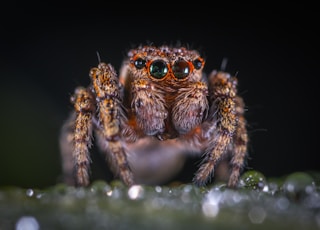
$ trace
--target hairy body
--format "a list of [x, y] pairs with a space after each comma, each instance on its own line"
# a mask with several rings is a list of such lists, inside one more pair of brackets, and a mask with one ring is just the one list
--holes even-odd
[[237, 79], [228, 73], [214, 70], [207, 77], [203, 74], [204, 60], [196, 50], [189, 50], [184, 47], [154, 46], [142, 46], [129, 51], [118, 76], [112, 65], [101, 62], [98, 66], [90, 69], [91, 84], [86, 88], [81, 87], [77, 88], [71, 100], [74, 105], [74, 111], [62, 129], [61, 142], [61, 150], [66, 178], [80, 186], [87, 186], [90, 182], [90, 147], [94, 136], [101, 151], [105, 156], [108, 165], [116, 177], [120, 178], [128, 186], [139, 183], [150, 184], [159, 184], [171, 177], [181, 169], [186, 156], [191, 155], [202, 156], [202, 161], [193, 179], [194, 183], [200, 186], [204, 185], [210, 181], [219, 162], [224, 159], [230, 159], [230, 172], [227, 186], [233, 187], [237, 185], [241, 171], [245, 163], [248, 139], [244, 114], [244, 104], [242, 98], [237, 95]]

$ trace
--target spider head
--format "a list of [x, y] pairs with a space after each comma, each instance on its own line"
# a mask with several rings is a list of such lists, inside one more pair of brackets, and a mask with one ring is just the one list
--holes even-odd
[[135, 76], [143, 76], [157, 82], [162, 81], [173, 81], [177, 82], [188, 81], [188, 80], [193, 81], [200, 80], [203, 73], [201, 73], [205, 63], [204, 59], [200, 57], [199, 53], [193, 50], [189, 50], [183, 47], [177, 48], [170, 47], [166, 46], [157, 47], [151, 46], [144, 46], [137, 49], [132, 50], [128, 53], [129, 61], [129, 69], [133, 72]]

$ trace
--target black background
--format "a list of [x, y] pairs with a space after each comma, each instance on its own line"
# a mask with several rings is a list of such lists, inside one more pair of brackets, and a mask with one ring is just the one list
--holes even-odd
[[77, 85], [89, 85], [89, 69], [98, 64], [97, 51], [103, 61], [112, 63], [118, 70], [128, 49], [147, 42], [152, 42], [156, 45], [181, 43], [200, 50], [206, 57], [206, 72], [219, 68], [224, 57], [228, 62], [226, 70], [233, 74], [238, 73], [239, 93], [244, 99], [248, 110], [246, 114], [250, 139], [248, 168], [262, 172], [266, 177], [278, 177], [296, 171], [319, 170], [317, 142], [318, 130], [317, 111], [319, 103], [317, 99], [319, 71], [317, 67], [319, 62], [317, 24], [313, 6], [295, 5], [291, 3], [281, 10], [277, 6], [231, 5], [219, 6], [196, 3], [173, 6], [159, 2], [144, 4], [136, 2], [134, 7], [117, 6], [91, 2], [92, 4], [62, 8], [50, 5], [46, 7], [37, 5], [25, 7], [20, 5], [8, 9], [2, 20], [1, 45], [0, 126], [0, 185], [14, 185], [26, 187], [43, 187], [53, 185], [59, 181], [60, 171], [60, 161], [58, 139], [61, 125], [72, 109], [68, 99]]

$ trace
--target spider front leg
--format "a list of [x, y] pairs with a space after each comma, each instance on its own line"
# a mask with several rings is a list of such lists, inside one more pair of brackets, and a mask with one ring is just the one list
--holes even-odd
[[243, 104], [237, 103], [237, 79], [226, 73], [213, 71], [209, 77], [208, 81], [210, 95], [209, 96], [210, 109], [208, 117], [202, 126], [203, 132], [203, 137], [208, 140], [208, 144], [205, 153], [204, 161], [202, 163], [194, 178], [194, 183], [201, 186], [207, 183], [211, 178], [214, 172], [215, 167], [220, 160], [228, 153], [231, 144], [232, 156], [232, 173], [228, 183], [229, 187], [234, 187], [238, 183], [240, 168], [241, 168], [246, 151], [246, 132], [244, 124], [239, 121], [241, 113], [239, 113], [241, 105]]
[[89, 183], [89, 174], [90, 162], [89, 147], [91, 146], [92, 126], [92, 120], [93, 114], [95, 110], [94, 102], [92, 94], [86, 89], [79, 86], [75, 91], [75, 93], [71, 100], [74, 104], [75, 112], [75, 116], [73, 127], [73, 140], [72, 138], [73, 146], [73, 155], [72, 153], [74, 164], [73, 169], [76, 182], [76, 185], [81, 186], [87, 186]]
[[106, 157], [112, 170], [116, 177], [119, 177], [127, 186], [134, 185], [133, 176], [128, 163], [126, 153], [122, 146], [121, 139], [121, 132], [120, 127], [121, 123], [124, 119], [124, 115], [121, 106], [120, 89], [119, 82], [113, 67], [104, 63], [100, 63], [97, 68], [92, 68], [90, 72], [90, 76], [92, 80], [93, 87], [92, 89], [96, 96], [98, 110], [97, 135], [99, 139], [99, 145], [103, 152], [107, 153]]

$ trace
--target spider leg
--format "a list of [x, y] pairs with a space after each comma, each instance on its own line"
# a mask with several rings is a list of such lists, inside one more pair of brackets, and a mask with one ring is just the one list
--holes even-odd
[[[67, 132], [64, 134], [68, 137], [67, 139], [69, 143], [71, 142], [72, 149], [71, 149], [73, 161], [72, 160], [64, 159], [64, 162], [75, 162], [74, 163], [72, 172], [73, 171], [75, 178], [76, 185], [81, 186], [87, 186], [89, 183], [89, 177], [90, 163], [91, 161], [89, 153], [89, 149], [91, 145], [92, 133], [92, 119], [94, 111], [93, 95], [86, 88], [79, 87], [75, 90], [75, 94], [71, 98], [72, 103], [74, 103], [75, 112], [71, 116], [71, 121], [64, 126], [69, 127]], [[67, 176], [70, 167], [64, 167]], [[64, 154], [66, 158], [66, 157], [70, 159], [71, 157]]]
[[234, 136], [233, 140], [231, 166], [231, 174], [229, 178], [228, 185], [230, 187], [235, 187], [237, 184], [239, 179], [240, 173], [243, 168], [247, 154], [247, 148], [248, 138], [246, 126], [246, 121], [244, 117], [244, 104], [242, 100], [242, 98], [238, 97], [235, 98], [236, 106], [236, 113], [238, 114], [238, 118], [239, 118], [237, 127]]
[[124, 116], [121, 105], [120, 90], [118, 79], [112, 66], [104, 63], [100, 63], [97, 68], [91, 68], [90, 75], [92, 79], [93, 86], [93, 90], [96, 96], [98, 111], [98, 125], [97, 134], [99, 139], [98, 143], [103, 152], [107, 153], [106, 157], [112, 170], [126, 185], [130, 185], [134, 184], [133, 180], [133, 176], [129, 166], [125, 150], [122, 146], [120, 125]]
[[[202, 125], [202, 134], [205, 139], [208, 139], [207, 147], [204, 154], [204, 159], [195, 175], [193, 179], [194, 183], [201, 186], [207, 183], [212, 177], [216, 165], [225, 155], [228, 151], [228, 146], [232, 143], [234, 134], [237, 128], [238, 118], [236, 111], [236, 105], [235, 101], [236, 93], [236, 86], [237, 82], [235, 78], [226, 73], [213, 71], [208, 78], [210, 108], [208, 118]], [[237, 172], [235, 169], [232, 176], [237, 176]], [[232, 184], [236, 181], [235, 177]]]

